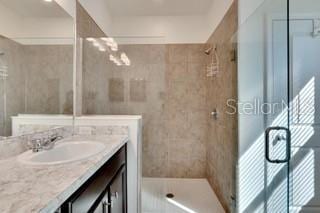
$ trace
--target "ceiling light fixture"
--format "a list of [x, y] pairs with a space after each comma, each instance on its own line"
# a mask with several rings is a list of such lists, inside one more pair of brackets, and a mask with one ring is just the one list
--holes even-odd
[[93, 42], [93, 46], [97, 47], [101, 47], [100, 46], [99, 42], [95, 41]]
[[106, 45], [113, 51], [118, 51], [118, 45], [116, 41], [111, 37], [101, 37], [100, 39], [105, 42]]
[[113, 62], [115, 61], [115, 57], [114, 56], [110, 54], [109, 57], [110, 61], [114, 61]]
[[92, 42], [96, 41], [96, 39], [91, 37], [89, 37], [85, 39], [88, 40], [86, 41]]
[[109, 56], [110, 61], [114, 62], [117, 66], [122, 66], [123, 64], [120, 59], [119, 59], [111, 54]]
[[131, 63], [129, 59], [125, 53], [121, 53], [121, 57], [120, 57], [122, 62], [127, 66], [130, 66]]
[[109, 37], [104, 37], [100, 39], [104, 41], [105, 41], [108, 46], [112, 46], [115, 42], [113, 38]]
[[54, 0], [43, 0], [46, 2], [52, 2]]
[[112, 47], [110, 47], [112, 51], [118, 51], [118, 45], [115, 41], [111, 46]]

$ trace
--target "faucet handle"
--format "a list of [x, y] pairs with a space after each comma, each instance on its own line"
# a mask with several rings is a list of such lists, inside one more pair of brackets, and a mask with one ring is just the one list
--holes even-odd
[[59, 140], [63, 139], [63, 137], [58, 135], [57, 133], [50, 135], [49, 140], [50, 138], [50, 142], [54, 142], [53, 143]]
[[51, 134], [47, 137], [51, 139], [53, 138], [57, 138], [58, 136], [58, 134], [56, 133], [52, 133], [54, 134]]
[[33, 152], [37, 152], [41, 149], [42, 145], [42, 140], [40, 139], [32, 139], [31, 142], [31, 148]]
[[42, 141], [43, 140], [38, 138], [36, 139], [32, 139], [31, 142], [32, 145], [41, 145]]

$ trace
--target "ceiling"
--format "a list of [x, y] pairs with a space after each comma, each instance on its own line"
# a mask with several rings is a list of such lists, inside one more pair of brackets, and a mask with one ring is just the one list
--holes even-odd
[[208, 12], [214, 0], [107, 0], [108, 7], [111, 15], [118, 16], [183, 16], [204, 15]]
[[46, 2], [42, 0], [0, 0], [0, 4], [1, 4], [10, 9], [14, 12], [16, 12], [19, 16], [29, 18], [36, 18], [40, 17], [49, 18], [63, 18], [70, 17], [58, 4], [53, 1], [51, 2]]

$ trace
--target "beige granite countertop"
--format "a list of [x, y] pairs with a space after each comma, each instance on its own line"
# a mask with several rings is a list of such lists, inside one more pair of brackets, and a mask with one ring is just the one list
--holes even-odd
[[53, 212], [88, 179], [109, 159], [128, 141], [128, 137], [124, 135], [111, 135], [109, 136], [74, 136], [63, 140], [66, 142], [76, 140], [92, 140], [102, 142], [106, 144], [105, 150], [95, 156], [85, 160], [53, 166], [31, 166], [22, 164], [17, 161], [17, 157], [13, 157], [6, 159], [0, 161], [0, 213], [9, 213], [49, 212]]

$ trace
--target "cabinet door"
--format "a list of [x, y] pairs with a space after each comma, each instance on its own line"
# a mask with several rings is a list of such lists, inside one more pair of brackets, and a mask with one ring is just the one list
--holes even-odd
[[101, 200], [99, 204], [95, 210], [94, 209], [93, 213], [109, 213], [109, 208], [110, 204], [109, 199], [109, 192], [107, 191], [103, 198]]
[[[109, 213], [111, 210], [110, 189], [110, 185], [113, 181], [116, 176], [125, 168], [126, 158], [126, 148], [124, 147], [120, 150], [104, 165], [88, 180], [61, 206], [61, 213], [78, 213], [91, 212], [89, 213], [107, 212]], [[109, 202], [104, 202], [104, 208], [101, 201], [108, 201], [109, 196]], [[103, 199], [100, 198], [103, 197]]]
[[117, 175], [112, 182], [110, 186], [110, 199], [111, 203], [110, 210], [111, 213], [126, 213], [126, 183], [125, 185], [126, 180], [125, 167], [123, 167]]

